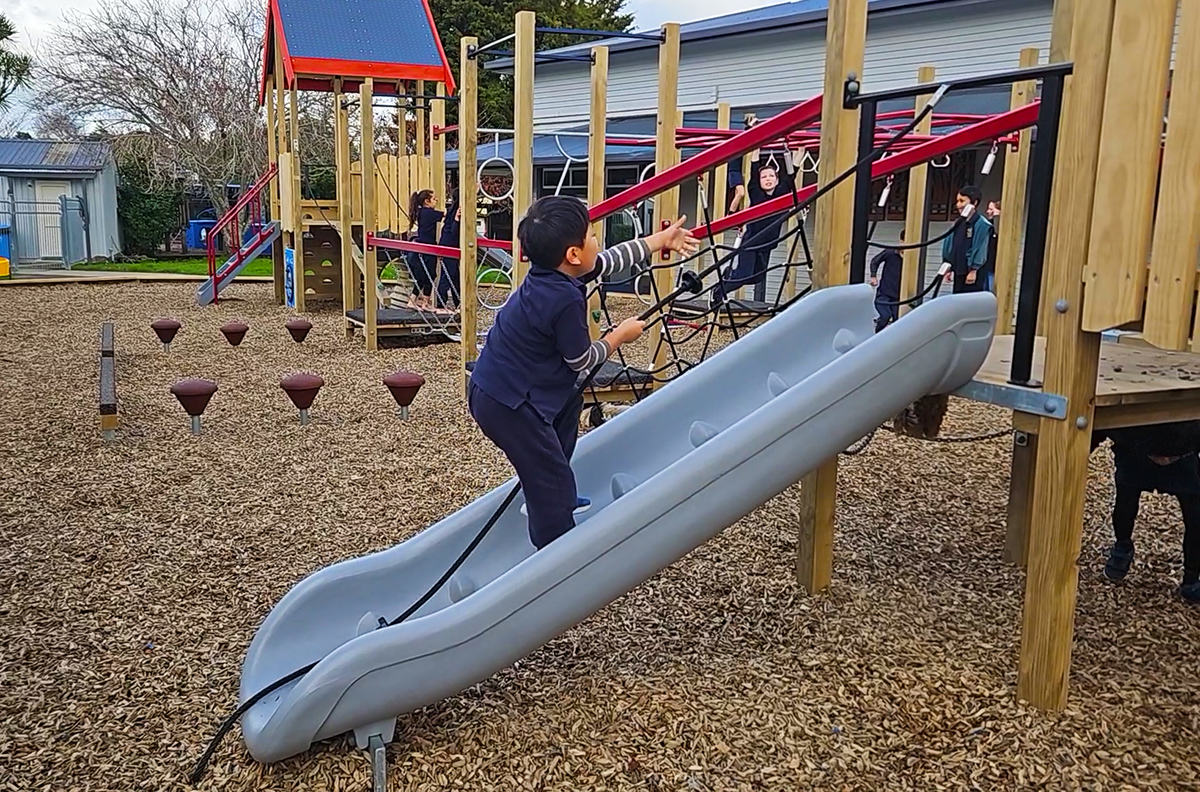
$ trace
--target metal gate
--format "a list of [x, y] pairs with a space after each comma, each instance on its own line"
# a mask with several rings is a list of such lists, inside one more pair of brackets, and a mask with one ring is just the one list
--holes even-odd
[[9, 256], [14, 270], [70, 269], [71, 265], [88, 259], [87, 214], [83, 197], [70, 197], [63, 195], [56, 201], [10, 201], [0, 209], [0, 228], [7, 225]]

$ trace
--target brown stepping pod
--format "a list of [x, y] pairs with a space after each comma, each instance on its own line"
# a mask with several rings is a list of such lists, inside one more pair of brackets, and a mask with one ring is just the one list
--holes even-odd
[[421, 387], [425, 384], [425, 379], [420, 375], [409, 371], [398, 370], [384, 377], [383, 382], [391, 393], [398, 406], [398, 414], [402, 421], [409, 417], [409, 407], [415, 399]]
[[232, 346], [236, 347], [241, 344], [249, 328], [247, 324], [239, 321], [231, 321], [221, 326], [220, 330]]
[[163, 346], [164, 352], [170, 352], [170, 345], [181, 327], [181, 323], [175, 319], [169, 318], [160, 318], [152, 322], [151, 326]]
[[285, 326], [296, 343], [302, 343], [306, 338], [313, 326], [311, 322], [303, 318], [297, 317], [289, 320]]
[[201, 417], [217, 389], [217, 384], [209, 380], [199, 379], [186, 379], [175, 383], [170, 389], [186, 412], [191, 416], [192, 433], [199, 435], [201, 430]]
[[286, 376], [281, 380], [280, 385], [294, 405], [299, 411], [301, 424], [307, 424], [309, 420], [308, 411], [315, 399], [320, 389], [324, 385], [324, 381], [319, 375], [308, 373], [299, 373]]

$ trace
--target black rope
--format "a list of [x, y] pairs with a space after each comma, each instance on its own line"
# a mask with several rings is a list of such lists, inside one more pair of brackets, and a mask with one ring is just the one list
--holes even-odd
[[[316, 667], [319, 662], [307, 665], [273, 682], [251, 696], [222, 723], [189, 778], [193, 785], [198, 784], [221, 741], [245, 712], [272, 692], [303, 676]], [[516, 484], [471, 542], [450, 567], [429, 590], [402, 614], [386, 624], [392, 626], [401, 623], [429, 601], [469, 556], [501, 517], [521, 490], [520, 480]], [[856, 173], [859, 166], [873, 160], [910, 132], [933, 108], [933, 104], [926, 104], [922, 111], [914, 116], [913, 121], [891, 138], [871, 151], [860, 163], [856, 163], [802, 203], [798, 203], [788, 216], [797, 214], [820, 197]], [[667, 306], [691, 287], [685, 282], [638, 316], [645, 322], [656, 313], [660, 313], [659, 320], [665, 321]], [[592, 368], [576, 390], [569, 404], [581, 397], [594, 377], [599, 373], [606, 361], [602, 361]], [[696, 276], [701, 279], [715, 269], [719, 274], [720, 258], [716, 263]], [[565, 407], [554, 419], [557, 428], [568, 413]], [[803, 295], [796, 295], [781, 310], [792, 304]], [[699, 251], [685, 260], [697, 259], [704, 251]]]

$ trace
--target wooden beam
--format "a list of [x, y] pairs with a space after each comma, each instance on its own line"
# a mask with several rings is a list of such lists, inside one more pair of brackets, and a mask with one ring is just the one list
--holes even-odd
[[1032, 518], [1034, 478], [1037, 450], [1038, 434], [1022, 433], [1021, 443], [1014, 437], [1011, 459], [1010, 481], [1006, 529], [1006, 542], [1002, 558], [1004, 562], [1026, 567], [1027, 561], [1028, 537]]
[[[607, 46], [596, 46], [591, 49], [593, 60], [591, 71], [588, 155], [588, 204], [593, 207], [606, 197], [606, 171], [605, 166], [609, 51]], [[601, 330], [597, 315], [601, 308], [599, 290], [593, 290], [588, 301], [588, 323], [590, 336], [594, 341], [600, 337]], [[593, 224], [593, 229], [602, 249], [605, 243], [605, 221], [601, 220]]]
[[529, 269], [529, 262], [523, 258], [517, 234], [519, 224], [533, 202], [533, 113], [536, 24], [536, 14], [532, 11], [521, 11], [516, 14], [514, 81], [514, 133], [513, 164], [514, 178], [512, 228], [513, 252], [513, 284], [514, 288], [522, 282]]
[[[676, 147], [676, 130], [679, 119], [678, 98], [678, 84], [680, 57], [680, 27], [678, 23], [666, 23], [661, 28], [664, 38], [659, 47], [655, 173], [662, 173], [680, 162], [680, 152]], [[679, 187], [673, 187], [655, 197], [651, 233], [659, 231], [665, 223], [673, 222], [679, 215]], [[666, 342], [667, 327], [665, 319], [655, 326], [652, 344], [651, 370], [664, 374], [670, 350]], [[670, 292], [675, 283], [676, 266], [663, 266], [652, 271], [656, 294], [660, 297]], [[670, 252], [663, 250], [652, 263], [660, 265], [670, 262], [675, 258]], [[656, 378], [655, 387], [660, 383]]]
[[[1017, 279], [1026, 218], [1028, 171], [1032, 142], [1032, 130], [1027, 128], [1020, 131], [1017, 145], [1005, 153], [995, 277], [995, 285], [998, 309], [996, 333], [1002, 335], [1012, 334], [1014, 329]], [[1023, 81], [1011, 85], [1010, 110], [1021, 107], [1035, 100], [1036, 81]], [[1019, 65], [1023, 68], [1035, 67], [1039, 62], [1040, 52], [1037, 48], [1026, 48], [1020, 52]]]
[[[1044, 294], [1052, 304], [1061, 300], [1065, 310], [1047, 312], [1045, 321], [1047, 335], [1044, 389], [1067, 398], [1067, 420], [1041, 419], [1034, 477], [1032, 513], [1035, 521], [1029, 532], [1028, 563], [1019, 674], [1018, 695], [1037, 707], [1056, 709], [1066, 706], [1078, 571], [1101, 336], [1082, 330], [1083, 271], [1087, 261], [1103, 118], [1115, 0], [1091, 0], [1085, 13], [1073, 15], [1071, 57], [1074, 75], [1067, 81], [1058, 141], [1047, 245]], [[1109, 206], [1114, 196], [1100, 194], [1100, 203]], [[1055, 5], [1055, 15], [1064, 13], [1062, 5]]]
[[[824, 94], [830, 101], [823, 102], [818, 182], [821, 189], [857, 161], [858, 111], [845, 109], [835, 98], [843, 96], [843, 83], [851, 71], [862, 81], [867, 22], [867, 0], [830, 0], [827, 25]], [[837, 456], [802, 480], [797, 567], [798, 581], [811, 595], [824, 589], [831, 583], [837, 472]], [[816, 205], [813, 278], [813, 288], [819, 288], [848, 283], [855, 180], [848, 179], [819, 200]]]
[[299, 143], [299, 107], [297, 90], [294, 83], [289, 92], [289, 114], [291, 141], [290, 155], [292, 170], [292, 205], [288, 208], [292, 221], [293, 232], [292, 237], [292, 247], [294, 251], [294, 269], [295, 308], [299, 313], [306, 310], [306, 290], [305, 265], [303, 245], [303, 226], [300, 216], [300, 203], [302, 199], [302, 176]]
[[458, 149], [459, 153], [458, 184], [461, 209], [460, 246], [460, 374], [464, 397], [468, 379], [466, 365], [477, 358], [477, 297], [476, 290], [478, 245], [476, 231], [478, 187], [476, 182], [477, 162], [478, 64], [469, 54], [478, 44], [477, 37], [462, 37], [460, 44], [459, 114]]
[[[1178, 0], [1117, 0], [1113, 25], [1111, 59], [1122, 67], [1109, 69], [1096, 180], [1096, 194], [1120, 200], [1120, 213], [1114, 218], [1111, 200], [1102, 200], [1092, 210], [1090, 257], [1085, 272], [1086, 288], [1082, 328], [1095, 333], [1142, 319], [1160, 165], [1163, 116]], [[1196, 249], [1192, 249], [1193, 268]]]
[[[443, 128], [446, 124], [446, 101], [442, 99], [433, 100], [430, 115], [430, 151], [432, 182], [432, 187], [438, 195], [448, 195], [445, 160], [446, 144], [446, 138], [445, 134], [432, 136], [432, 128]], [[441, 96], [445, 95], [446, 88], [444, 83], [438, 82], [436, 86], [436, 95]]]
[[[267, 134], [268, 161], [278, 167], [280, 149], [277, 128], [276, 104], [274, 97], [275, 75], [270, 73], [267, 77], [265, 97]], [[282, 255], [282, 242], [278, 238], [272, 246], [272, 263], [274, 294], [275, 304], [282, 305], [285, 301], [284, 274]], [[269, 185], [270, 202], [269, 211], [272, 219], [278, 222], [281, 216], [280, 191], [278, 172]]]
[[[905, 244], [913, 244], [922, 241], [928, 210], [927, 189], [929, 166], [923, 163], [910, 169], [905, 220]], [[903, 252], [902, 278], [900, 296], [901, 301], [911, 299], [921, 290], [924, 275], [921, 264], [922, 250], [914, 248]], [[918, 84], [932, 83], [936, 78], [936, 67], [927, 65], [919, 68], [917, 76]], [[931, 132], [932, 112], [922, 120], [914, 130], [914, 134], [927, 135]], [[927, 103], [931, 95], [923, 95], [916, 98], [914, 107], [919, 111]], [[907, 314], [914, 306], [902, 305], [899, 310], [901, 315]]]
[[[1171, 86], [1168, 121], [1150, 269], [1150, 278], [1143, 329], [1145, 339], [1157, 347], [1176, 350], [1187, 349], [1195, 303], [1197, 251], [1200, 247], [1200, 132], [1200, 0], [1182, 0], [1180, 8], [1178, 44]], [[1200, 352], [1200, 334], [1196, 334], [1191, 350]]]
[[375, 247], [364, 244], [366, 232], [376, 229], [376, 185], [374, 147], [373, 78], [365, 78], [360, 88], [361, 128], [362, 141], [361, 168], [362, 202], [364, 237], [363, 265], [364, 338], [367, 351], [375, 351], [378, 347], [378, 299], [376, 293], [376, 281], [378, 276], [377, 253]]
[[346, 96], [341, 78], [335, 80], [333, 97], [334, 107], [336, 178], [342, 272], [342, 322], [344, 334], [348, 338], [353, 336], [353, 327], [345, 318], [345, 313], [358, 307], [358, 289], [363, 281], [354, 260], [351, 184], [350, 174], [351, 156], [349, 126], [349, 114], [343, 102]]
[[[713, 221], [723, 218], [727, 214], [729, 169], [727, 161], [722, 161], [715, 169], [713, 180], [712, 197], [712, 203], [710, 207], [710, 214]], [[727, 102], [718, 103], [717, 114], [717, 128], [726, 130], [731, 128], [731, 105]], [[713, 243], [720, 244], [725, 241], [726, 233], [718, 236], [714, 235]], [[704, 217], [696, 217], [692, 227], [704, 222]], [[717, 273], [708, 278], [714, 282], [720, 277]], [[706, 265], [698, 263], [702, 269]], [[708, 240], [701, 240], [702, 243]]]

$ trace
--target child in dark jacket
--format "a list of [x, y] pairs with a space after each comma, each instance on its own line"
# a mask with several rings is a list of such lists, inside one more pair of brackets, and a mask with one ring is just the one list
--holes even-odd
[[1184, 525], [1184, 568], [1179, 594], [1188, 602], [1200, 604], [1200, 452], [1200, 421], [1181, 422], [1108, 430], [1093, 433], [1092, 444], [1094, 450], [1105, 438], [1111, 440], [1114, 457], [1116, 498], [1112, 516], [1115, 542], [1104, 571], [1107, 578], [1115, 582], [1124, 580], [1134, 560], [1133, 528], [1139, 509], [1141, 493], [1154, 491], [1175, 496], [1180, 504]]
[[[440, 273], [437, 286], [437, 306], [444, 308], [457, 307], [460, 287], [460, 261], [456, 258], [442, 256]], [[460, 244], [460, 230], [461, 210], [456, 193], [450, 199], [438, 244], [444, 246], [458, 248]]]
[[[414, 241], [432, 245], [437, 243], [437, 227], [445, 215], [435, 208], [436, 197], [432, 190], [425, 189], [412, 193], [409, 206], [410, 234]], [[415, 285], [409, 307], [425, 310], [433, 310], [432, 299], [437, 262], [437, 257], [429, 254], [409, 252], [407, 262]]]

